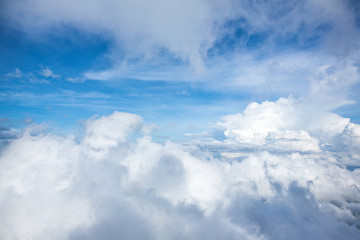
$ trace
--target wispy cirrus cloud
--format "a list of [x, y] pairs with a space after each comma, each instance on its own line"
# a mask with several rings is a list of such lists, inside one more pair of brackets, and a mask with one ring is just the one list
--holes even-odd
[[9, 78], [21, 79], [22, 83], [28, 81], [33, 84], [43, 83], [50, 84], [52, 79], [56, 79], [60, 78], [60, 75], [56, 74], [48, 67], [42, 67], [41, 71], [35, 72], [36, 71], [24, 72], [22, 71], [18, 68], [16, 68], [14, 72], [7, 73], [5, 76]]
[[22, 77], [23, 75], [22, 71], [18, 68], [16, 68], [14, 72], [10, 73], [7, 73], [6, 75], [7, 77], [18, 78]]

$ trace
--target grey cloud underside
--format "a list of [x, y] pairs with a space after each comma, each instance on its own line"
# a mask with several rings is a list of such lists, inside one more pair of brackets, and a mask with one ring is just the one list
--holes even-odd
[[[283, 239], [358, 239], [360, 232], [360, 159], [359, 154], [360, 126], [329, 112], [313, 116], [319, 120], [313, 124], [302, 124], [311, 116], [299, 109], [300, 100], [288, 98], [274, 102], [252, 103], [242, 114], [225, 116], [217, 125], [220, 129], [234, 132], [224, 140], [195, 141], [182, 145], [171, 142], [157, 143], [152, 141], [140, 116], [132, 114], [115, 112], [108, 116], [90, 119], [86, 124], [83, 138], [79, 139], [72, 136], [64, 137], [51, 134], [33, 134], [31, 128], [26, 129], [23, 134], [2, 151], [0, 164], [0, 209], [2, 213], [0, 228], [1, 239], [71, 239]], [[286, 144], [274, 144], [285, 139]], [[287, 144], [291, 140], [297, 144]], [[278, 146], [270, 148], [269, 144]]]
[[16, 131], [15, 130], [3, 125], [3, 122], [7, 122], [5, 120], [1, 119], [0, 120], [0, 151], [4, 148], [13, 140], [17, 138], [19, 133]]

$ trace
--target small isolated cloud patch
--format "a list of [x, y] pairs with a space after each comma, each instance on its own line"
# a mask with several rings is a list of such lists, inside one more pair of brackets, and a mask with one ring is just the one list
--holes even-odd
[[74, 77], [70, 77], [65, 80], [73, 83], [81, 83], [85, 82], [86, 79], [84, 78]]
[[16, 78], [21, 78], [23, 75], [22, 71], [18, 68], [16, 68], [14, 72], [10, 73], [7, 73], [6, 75], [7, 77]]
[[38, 73], [42, 76], [46, 78], [59, 78], [60, 76], [61, 75], [54, 74], [53, 71], [48, 68], [45, 68], [43, 69]]

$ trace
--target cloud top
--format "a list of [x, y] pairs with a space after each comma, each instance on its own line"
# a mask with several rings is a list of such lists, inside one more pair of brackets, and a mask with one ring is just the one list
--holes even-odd
[[[193, 145], [184, 146], [171, 142], [155, 143], [145, 131], [141, 132], [143, 121], [141, 117], [134, 114], [115, 112], [111, 115], [93, 118], [86, 123], [83, 137], [79, 138], [34, 132], [30, 127], [14, 140], [2, 151], [0, 170], [0, 194], [5, 197], [0, 199], [0, 205], [2, 214], [0, 232], [1, 239], [48, 239], [50, 235], [55, 239], [95, 239], [104, 238], [113, 239], [124, 238], [147, 239], [199, 239], [205, 236], [209, 239], [298, 239], [304, 236], [320, 239], [342, 238], [357, 239], [360, 225], [359, 213], [360, 181], [358, 144], [360, 137], [359, 125], [330, 113], [316, 115], [320, 120], [307, 128], [303, 128], [309, 117], [302, 108], [300, 99], [282, 98], [275, 102], [251, 103], [242, 114], [225, 116], [219, 125], [225, 128], [225, 134], [228, 138], [221, 142], [217, 141], [218, 151], [237, 153], [218, 156]], [[324, 146], [325, 142], [333, 147]], [[346, 169], [351, 165], [353, 169]]]

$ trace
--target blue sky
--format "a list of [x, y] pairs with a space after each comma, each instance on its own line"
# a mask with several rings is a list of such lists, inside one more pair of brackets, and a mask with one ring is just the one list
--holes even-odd
[[[1, 28], [1, 117], [9, 120], [16, 126], [28, 119], [38, 123], [45, 122], [52, 127], [71, 130], [77, 127], [78, 121], [96, 114], [100, 115], [109, 114], [115, 110], [136, 113], [167, 131], [203, 131], [223, 115], [242, 111], [248, 103], [255, 101], [274, 100], [286, 96], [308, 97], [309, 89], [314, 79], [326, 78], [331, 72], [321, 76], [316, 72], [323, 66], [338, 71], [348, 66], [359, 66], [358, 45], [359, 28], [356, 3], [340, 4], [340, 10], [334, 11], [338, 2], [324, 6], [315, 2], [300, 3], [283, 1], [257, 3], [207, 2], [188, 3], [177, 7], [169, 3], [160, 8], [154, 4], [147, 9], [126, 3], [118, 9], [119, 16], [111, 12], [106, 16], [106, 9], [96, 9], [96, 1], [82, 8], [81, 1], [73, 6], [66, 2], [21, 1], [17, 4], [4, 3]], [[342, 96], [335, 96], [330, 101], [351, 101], [352, 105], [340, 103], [330, 109], [346, 117], [351, 117], [354, 122], [359, 122], [359, 93], [358, 76], [341, 86]], [[314, 15], [311, 11], [320, 11], [320, 15]], [[77, 11], [84, 13], [77, 18]], [[130, 13], [120, 16], [124, 10]], [[171, 125], [176, 129], [167, 129]], [[116, 3], [109, 0], [109, 5]], [[175, 11], [178, 16], [171, 16]], [[343, 61], [343, 66], [336, 64]]]
[[[101, 81], [85, 77], [85, 72], [106, 70], [111, 67], [113, 63], [108, 55], [113, 43], [99, 35], [86, 33], [80, 30], [66, 27], [60, 29], [61, 33], [42, 33], [41, 39], [32, 37], [16, 29], [3, 25], [1, 29], [2, 33], [1, 45], [2, 49], [1, 62], [2, 117], [11, 120], [16, 126], [29, 119], [38, 123], [45, 122], [51, 127], [59, 127], [63, 130], [72, 129], [78, 125], [78, 121], [96, 114], [102, 115], [117, 111], [131, 112], [140, 114], [150, 121], [161, 124], [163, 128], [172, 125], [184, 125], [181, 130], [189, 125], [203, 124], [215, 119], [221, 115], [241, 110], [255, 96], [245, 91], [219, 91], [211, 87], [207, 88], [205, 83], [192, 82], [192, 80], [177, 79], [176, 74], [159, 79], [150, 75], [146, 80], [134, 78], [129, 75], [125, 77], [115, 77], [109, 80]], [[154, 69], [161, 69], [160, 65], [150, 66], [145, 66], [141, 64], [137, 73], [145, 75]], [[180, 60], [175, 59], [171, 56], [169, 69], [179, 65], [186, 70], [187, 66]], [[136, 68], [136, 63], [130, 68]], [[221, 107], [226, 104], [226, 108]], [[207, 111], [211, 108], [212, 112]]]

